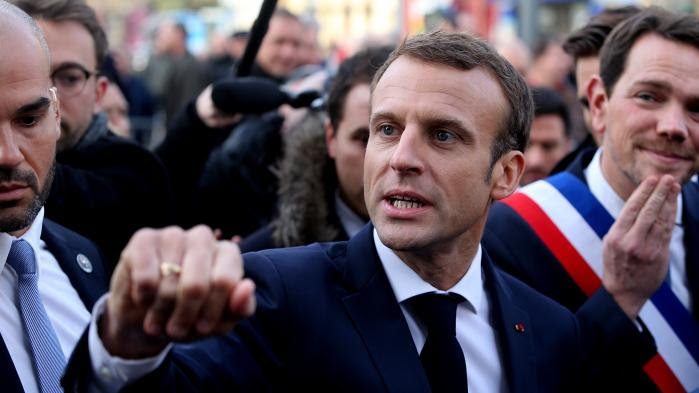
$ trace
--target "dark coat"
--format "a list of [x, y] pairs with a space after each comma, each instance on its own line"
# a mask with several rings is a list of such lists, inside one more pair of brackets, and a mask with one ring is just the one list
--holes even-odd
[[162, 144], [155, 150], [171, 177], [176, 200], [177, 224], [186, 227], [204, 223], [215, 229], [221, 229], [225, 238], [235, 235], [246, 235], [267, 224], [273, 217], [276, 205], [277, 178], [271, 169], [281, 154], [281, 138], [279, 131], [283, 120], [277, 113], [269, 113], [261, 117], [253, 116], [247, 117], [233, 129], [207, 127], [196, 113], [195, 101], [192, 101], [179, 113]]
[[[126, 390], [132, 391], [213, 392], [248, 391], [253, 392], [280, 391], [299, 392], [429, 392], [429, 386], [407, 324], [374, 247], [371, 225], [367, 225], [358, 235], [346, 242], [320, 244], [304, 247], [272, 250], [244, 255], [246, 272], [257, 284], [257, 311], [254, 317], [238, 326], [234, 333], [188, 345], [176, 345], [160, 368]], [[562, 307], [542, 296], [517, 280], [493, 267], [485, 252], [482, 260], [485, 283], [490, 302], [493, 322], [502, 356], [504, 376], [511, 392], [568, 392], [581, 390], [579, 383], [580, 360], [578, 326], [575, 317]], [[85, 344], [69, 367], [65, 382], [69, 392], [91, 373]], [[516, 323], [527, 327], [522, 332], [514, 328]]]
[[181, 55], [162, 54], [151, 57], [147, 66], [143, 73], [143, 78], [149, 85], [150, 90], [158, 99], [165, 111], [167, 127], [172, 125], [173, 120], [180, 111], [205, 88], [209, 81], [205, 66], [190, 53], [187, 52]]
[[95, 242], [104, 254], [106, 266], [110, 272], [118, 261], [119, 255], [135, 231], [144, 227], [161, 227], [173, 223], [173, 212], [172, 193], [169, 179], [162, 164], [153, 154], [134, 142], [117, 136], [104, 129], [99, 135], [86, 141], [87, 134], [77, 146], [57, 154], [57, 164], [50, 194], [46, 204], [46, 216]]
[[[95, 245], [87, 239], [47, 219], [44, 219], [41, 237], [46, 244], [47, 248], [57, 260], [62, 270], [66, 274], [88, 311], [91, 311], [94, 304], [99, 298], [103, 294], [107, 291], [109, 278], [103, 266], [101, 255]], [[24, 390], [4, 341], [0, 338], [0, 377], [3, 392], [23, 392]], [[92, 265], [92, 272], [88, 273], [78, 266], [76, 259], [78, 254], [82, 254], [88, 258]]]
[[295, 130], [284, 139], [284, 153], [277, 172], [279, 185], [277, 193], [278, 199], [277, 215], [271, 223], [245, 237], [240, 245], [242, 252], [256, 251], [273, 248], [306, 245], [315, 242], [340, 241], [347, 240], [348, 236], [336, 214], [335, 195], [338, 185], [334, 162], [328, 155], [323, 120], [319, 114], [310, 113]]
[[198, 183], [201, 177], [206, 162], [212, 150], [226, 139], [231, 130], [209, 128], [203, 123], [196, 112], [195, 101], [190, 101], [184, 110], [180, 111], [177, 116], [162, 143], [155, 149], [155, 153], [162, 162], [171, 180], [176, 209], [175, 222], [179, 225], [187, 227], [204, 222], [195, 212], [195, 204], [194, 200]]
[[[590, 348], [595, 352], [591, 355], [599, 367], [603, 384], [597, 391], [612, 391], [656, 392], [657, 388], [642, 370], [642, 366], [656, 353], [655, 341], [646, 329], [642, 333], [619, 307], [603, 286], [588, 299], [562, 266], [522, 217], [510, 207], [502, 203], [495, 203], [491, 209], [484, 234], [483, 244], [496, 265], [518, 278], [545, 295], [550, 297], [577, 314]], [[687, 270], [693, 304], [697, 304], [699, 289], [699, 185], [690, 183], [683, 188], [684, 205], [683, 220], [685, 227], [685, 245], [687, 253]], [[595, 149], [589, 149], [582, 152], [566, 170], [587, 183], [583, 172], [594, 155]], [[697, 312], [696, 305], [694, 312], [696, 318]]]
[[277, 177], [273, 170], [282, 154], [282, 136], [280, 131], [284, 119], [277, 112], [269, 112], [259, 116], [247, 116], [235, 128], [230, 136], [218, 147], [212, 150], [205, 165], [197, 186], [194, 201], [195, 211], [202, 222], [221, 230], [225, 239], [235, 235], [245, 236], [269, 223], [274, 216], [277, 200]]

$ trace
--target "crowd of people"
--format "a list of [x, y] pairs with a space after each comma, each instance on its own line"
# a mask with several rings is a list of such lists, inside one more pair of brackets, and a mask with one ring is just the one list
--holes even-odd
[[[415, 35], [397, 43], [366, 46], [334, 67], [319, 55], [316, 24], [283, 9], [276, 9], [249, 73], [237, 74], [248, 33], [238, 32], [224, 39], [206, 63], [187, 51], [185, 26], [170, 20], [159, 26], [150, 63], [142, 75], [131, 72], [127, 50], [110, 48], [95, 13], [83, 0], [0, 0], [0, 262], [0, 358], [4, 392], [270, 391], [395, 392], [694, 392], [699, 384], [699, 17], [654, 7], [605, 9], [563, 40], [547, 37], [532, 51], [519, 41], [491, 43], [467, 32], [437, 31]], [[149, 119], [162, 112], [168, 132], [155, 144]]]

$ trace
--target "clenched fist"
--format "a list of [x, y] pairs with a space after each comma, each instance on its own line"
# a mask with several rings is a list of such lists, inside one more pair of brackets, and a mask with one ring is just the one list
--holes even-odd
[[236, 243], [217, 240], [210, 228], [199, 226], [187, 231], [174, 227], [159, 230], [143, 229], [135, 234], [123, 252], [112, 279], [107, 309], [99, 323], [100, 337], [110, 354], [124, 358], [141, 358], [156, 355], [171, 341], [189, 341], [228, 331], [239, 321], [252, 315], [255, 308], [254, 285], [251, 280], [243, 278], [242, 258]]

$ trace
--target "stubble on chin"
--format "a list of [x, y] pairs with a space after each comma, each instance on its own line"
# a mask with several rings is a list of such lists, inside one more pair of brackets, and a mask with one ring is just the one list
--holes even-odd
[[[30, 226], [45, 203], [49, 195], [55, 171], [56, 162], [54, 160], [43, 184], [39, 188], [38, 183], [35, 175], [26, 171], [16, 171], [18, 170], [4, 171], [0, 170], [0, 179], [23, 181], [34, 191], [34, 196], [26, 208], [17, 215], [8, 217], [0, 217], [0, 231], [9, 233], [21, 230]], [[16, 207], [16, 203], [12, 202], [7, 204], [0, 204], [0, 216], [3, 212]]]

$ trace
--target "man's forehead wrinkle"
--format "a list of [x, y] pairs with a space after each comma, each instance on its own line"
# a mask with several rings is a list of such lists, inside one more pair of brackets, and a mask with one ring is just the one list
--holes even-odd
[[695, 74], [689, 74], [683, 70], [679, 69], [679, 65], [670, 59], [657, 60], [646, 62], [643, 65], [639, 64], [632, 66], [628, 68], [629, 73], [635, 74], [634, 81], [656, 81], [665, 83], [669, 82], [670, 78], [677, 78], [682, 81], [688, 81], [697, 80], [697, 76], [699, 75], [699, 64], [694, 67], [698, 72]]
[[[699, 54], [699, 49], [691, 45], [667, 39], [654, 34], [649, 34], [638, 39], [629, 52], [628, 57], [637, 61], [627, 61], [624, 73], [631, 72], [646, 75], [656, 75], [660, 77], [664, 74], [669, 73], [676, 77], [686, 80], [691, 80], [696, 79], [697, 73], [689, 73], [681, 69], [683, 57], [667, 56], [662, 53], [658, 53], [654, 48], [661, 44], [666, 45], [668, 50], [684, 51]], [[699, 64], [690, 64], [696, 69], [699, 71]]]
[[[418, 106], [424, 107], [424, 103], [431, 107], [448, 106], [457, 111], [463, 111], [470, 105], [461, 97], [435, 85], [424, 88], [415, 88], [407, 86], [403, 84], [390, 84], [385, 86], [379, 86], [374, 93], [374, 99], [381, 99], [382, 101], [394, 99], [397, 100], [403, 100], [406, 94], [414, 92], [424, 96], [419, 99], [422, 104]], [[378, 107], [379, 102], [375, 102], [373, 107]], [[417, 105], [419, 104], [414, 102], [409, 105]], [[429, 97], [424, 97], [425, 94]]]

